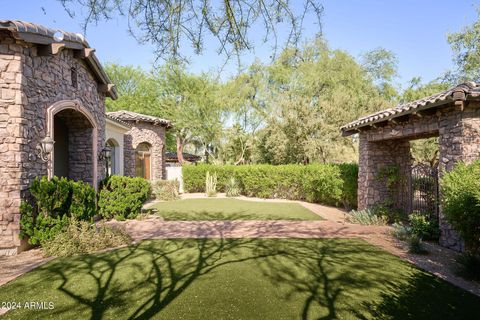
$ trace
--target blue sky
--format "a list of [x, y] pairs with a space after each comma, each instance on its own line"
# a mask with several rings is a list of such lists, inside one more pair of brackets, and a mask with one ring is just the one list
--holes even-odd
[[[447, 32], [454, 32], [471, 23], [476, 19], [476, 6], [480, 5], [480, 1], [460, 0], [337, 0], [324, 0], [323, 33], [331, 47], [345, 50], [356, 57], [369, 50], [380, 47], [391, 50], [398, 56], [400, 77], [398, 83], [403, 84], [413, 77], [420, 76], [426, 81], [434, 79], [452, 66], [451, 51], [446, 39]], [[153, 46], [141, 45], [127, 33], [127, 26], [124, 18], [119, 17], [96, 26], [90, 26], [87, 32], [87, 39], [102, 62], [112, 62], [137, 65], [148, 69], [154, 61]], [[73, 32], [81, 32], [81, 20], [82, 12], [77, 8], [74, 20], [69, 16], [57, 0], [0, 0], [0, 19], [19, 19]], [[211, 39], [207, 39], [204, 47], [208, 48], [202, 56], [191, 56], [190, 71], [198, 72], [218, 69], [221, 61], [215, 51], [217, 44]], [[271, 53], [271, 45], [256, 46], [255, 53], [247, 54], [244, 58], [245, 64], [257, 58], [267, 62]], [[305, 26], [305, 37], [312, 37], [317, 29], [313, 21], [308, 20]], [[225, 69], [226, 74], [234, 74], [237, 66], [232, 62]]]

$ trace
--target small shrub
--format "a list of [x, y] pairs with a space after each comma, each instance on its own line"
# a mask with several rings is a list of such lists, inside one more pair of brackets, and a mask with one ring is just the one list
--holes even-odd
[[409, 252], [415, 254], [426, 254], [428, 253], [426, 249], [424, 247], [422, 241], [420, 237], [414, 234], [411, 234], [408, 238]]
[[409, 220], [411, 228], [411, 232], [419, 237], [424, 240], [438, 240], [440, 233], [438, 223], [434, 221], [429, 220], [427, 216], [420, 214], [409, 214]]
[[83, 221], [79, 221], [74, 218], [70, 219], [65, 229], [60, 232], [53, 238], [42, 242], [44, 253], [48, 256], [69, 256], [77, 254], [82, 254], [91, 253], [108, 248], [117, 247], [123, 245], [127, 245], [131, 243], [131, 238], [124, 229], [102, 225], [100, 226]]
[[227, 197], [236, 197], [240, 195], [240, 188], [238, 184], [238, 183], [234, 177], [231, 177], [228, 181], [225, 187]]
[[465, 241], [467, 250], [478, 254], [480, 251], [480, 161], [476, 161], [469, 165], [459, 163], [452, 171], [445, 173], [441, 181], [443, 211], [448, 222], [458, 231]]
[[20, 208], [21, 218], [20, 224], [21, 228], [20, 237], [29, 237], [29, 243], [35, 245], [52, 238], [66, 226], [70, 217], [74, 217], [80, 220], [91, 220], [95, 214], [96, 210], [96, 193], [92, 186], [81, 181], [77, 182], [63, 178], [53, 177], [50, 181], [45, 177], [34, 179], [29, 190], [32, 196], [30, 202], [23, 201]]
[[359, 211], [353, 210], [347, 214], [346, 220], [349, 222], [354, 223], [365, 225], [384, 225], [386, 224], [386, 220], [384, 217], [378, 216], [372, 210], [368, 209], [364, 209]]
[[372, 210], [373, 210], [376, 215], [384, 217], [389, 224], [403, 222], [405, 222], [407, 219], [405, 212], [399, 209], [393, 207], [393, 204], [387, 202], [383, 202], [385, 203], [375, 205]]
[[402, 241], [407, 241], [411, 234], [411, 230], [410, 227], [404, 224], [400, 223], [394, 223], [393, 225], [392, 223], [393, 231], [392, 233], [394, 237]]
[[458, 275], [468, 280], [480, 281], [480, 256], [472, 253], [467, 252], [460, 255], [456, 260], [457, 265], [455, 270]]
[[180, 197], [179, 193], [179, 189], [180, 185], [178, 180], [157, 180], [152, 182], [152, 192], [156, 199], [160, 200], [169, 201], [176, 200]]
[[141, 211], [144, 202], [150, 198], [151, 190], [151, 186], [149, 181], [139, 177], [135, 178], [120, 176], [111, 176], [104, 180], [99, 195], [98, 205], [99, 207], [99, 214], [108, 219], [115, 217], [117, 219], [134, 219]]
[[217, 174], [215, 173], [211, 174], [207, 170], [205, 184], [206, 195], [209, 197], [215, 197], [217, 193]]

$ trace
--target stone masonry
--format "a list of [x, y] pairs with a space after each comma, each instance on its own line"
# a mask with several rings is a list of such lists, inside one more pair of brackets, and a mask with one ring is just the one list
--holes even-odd
[[166, 130], [165, 126], [157, 125], [149, 123], [138, 122], [133, 124], [132, 129], [125, 134], [124, 149], [124, 171], [126, 176], [135, 176], [135, 151], [138, 145], [142, 143], [148, 143], [151, 147], [151, 151], [152, 171], [151, 176], [152, 180], [164, 179], [166, 178], [165, 157], [165, 136]]
[[[20, 204], [23, 198], [28, 196], [28, 187], [34, 178], [47, 175], [47, 164], [36, 155], [36, 148], [47, 133], [47, 108], [60, 101], [73, 100], [77, 107], [82, 107], [92, 115], [98, 131], [97, 148], [99, 152], [103, 149], [104, 143], [105, 113], [105, 93], [100, 92], [99, 83], [83, 59], [74, 56], [74, 50], [66, 48], [57, 53], [48, 55], [39, 55], [39, 47], [35, 44], [21, 40], [8, 30], [0, 30], [0, 254], [15, 254], [23, 244], [19, 238]], [[91, 181], [93, 162], [97, 161], [98, 180], [104, 175], [103, 163], [98, 156], [92, 156], [91, 123], [78, 112], [73, 109], [61, 111], [58, 116], [66, 117], [72, 126], [70, 158], [71, 178]], [[76, 86], [71, 83], [72, 68], [76, 69], [77, 76]]]
[[[432, 112], [421, 115], [412, 115], [398, 121], [389, 121], [386, 125], [359, 131], [359, 172], [358, 205], [359, 209], [368, 208], [392, 198], [396, 207], [402, 208], [401, 198], [409, 192], [401, 185], [395, 188], [395, 194], [392, 195], [385, 185], [378, 177], [381, 170], [390, 165], [399, 165], [401, 178], [408, 182], [410, 173], [411, 159], [409, 141], [415, 139], [439, 136], [439, 169], [440, 175], [444, 172], [453, 169], [456, 162], [463, 161], [467, 163], [480, 158], [480, 101], [469, 101], [456, 106], [453, 102], [447, 106]], [[445, 220], [440, 209], [439, 217], [441, 232], [440, 244], [459, 251], [465, 250], [463, 242], [455, 231]]]

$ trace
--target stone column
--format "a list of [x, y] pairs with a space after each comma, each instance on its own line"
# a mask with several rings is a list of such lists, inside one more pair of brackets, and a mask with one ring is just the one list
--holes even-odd
[[[449, 109], [441, 115], [439, 121], [439, 135], [440, 163], [440, 177], [443, 172], [452, 170], [458, 161], [462, 161], [468, 163], [480, 158], [480, 102], [471, 102], [464, 106], [464, 110], [460, 111], [458, 107]], [[440, 241], [440, 245], [459, 251], [464, 251], [464, 242], [459, 235], [446, 220], [440, 207], [439, 221], [441, 234]]]
[[394, 206], [399, 208], [404, 209], [408, 193], [407, 183], [399, 183], [393, 190], [388, 190], [385, 181], [379, 178], [379, 174], [383, 168], [390, 166], [399, 166], [399, 174], [402, 181], [407, 182], [410, 174], [411, 159], [410, 148], [410, 143], [406, 140], [396, 140], [368, 141], [368, 133], [360, 133], [360, 141], [359, 146], [360, 150], [359, 167], [358, 202], [358, 206], [359, 210], [371, 207], [378, 204], [393, 200]]

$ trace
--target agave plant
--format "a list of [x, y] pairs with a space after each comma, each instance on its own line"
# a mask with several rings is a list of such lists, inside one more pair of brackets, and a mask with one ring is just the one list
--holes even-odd
[[235, 178], [233, 177], [231, 177], [227, 182], [226, 186], [225, 184], [226, 190], [226, 196], [229, 197], [236, 197], [240, 195], [240, 188]]
[[364, 225], [384, 225], [388, 224], [385, 217], [376, 215], [372, 210], [368, 209], [364, 209], [359, 211], [353, 210], [347, 214], [346, 219], [348, 222], [361, 224]]

